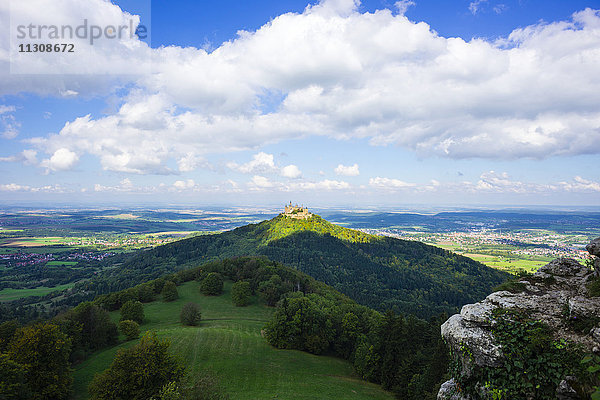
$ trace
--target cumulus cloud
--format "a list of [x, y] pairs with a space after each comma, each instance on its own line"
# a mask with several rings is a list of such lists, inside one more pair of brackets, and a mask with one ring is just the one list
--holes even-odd
[[341, 164], [338, 165], [334, 170], [336, 174], [336, 175], [351, 176], [357, 176], [360, 174], [359, 169], [359, 167], [357, 163], [353, 164], [355, 165], [349, 166], [345, 166]]
[[249, 184], [250, 187], [256, 189], [264, 189], [271, 188], [275, 186], [276, 185], [267, 178], [263, 176], [256, 175], [254, 176], [253, 176], [251, 181]]
[[229, 168], [245, 174], [258, 173], [271, 173], [277, 170], [275, 164], [273, 155], [262, 152], [254, 155], [252, 160], [247, 163], [240, 165], [234, 162], [231, 162], [227, 164]]
[[600, 184], [599, 182], [587, 180], [579, 176], [575, 176], [572, 182], [560, 182], [557, 186], [566, 191], [573, 192], [600, 192]]
[[414, 187], [417, 186], [413, 183], [409, 183], [401, 180], [391, 178], [379, 177], [370, 178], [369, 182], [369, 186], [382, 189], [401, 189]]
[[300, 178], [302, 175], [302, 173], [299, 168], [295, 165], [291, 164], [286, 166], [281, 169], [281, 176], [292, 179]]
[[262, 152], [253, 155], [252, 160], [244, 164], [240, 164], [233, 162], [226, 163], [227, 167], [238, 172], [246, 174], [278, 174], [284, 177], [292, 179], [300, 178], [302, 174], [301, 170], [296, 165], [292, 164], [279, 168], [275, 162], [273, 154], [269, 154]]
[[[104, 169], [119, 172], [164, 174], [175, 173], [167, 166], [174, 161], [182, 172], [191, 171], [204, 155], [252, 149], [282, 140], [318, 135], [340, 139], [361, 138], [376, 146], [397, 145], [416, 151], [421, 156], [509, 159], [598, 154], [600, 148], [589, 144], [600, 141], [600, 80], [596, 71], [600, 61], [600, 12], [589, 9], [574, 14], [571, 20], [516, 29], [506, 38], [495, 41], [439, 37], [425, 22], [416, 23], [389, 10], [360, 14], [355, 0], [326, 0], [301, 12], [280, 15], [253, 32], [241, 31], [238, 37], [208, 52], [202, 49], [171, 46], [151, 50], [153, 72], [129, 78], [131, 90], [116, 113], [96, 118], [85, 116], [69, 122], [56, 134], [32, 140], [38, 151], [49, 151], [49, 155], [63, 148], [79, 155], [96, 155]], [[91, 92], [93, 82], [83, 83], [67, 76], [60, 78], [74, 80], [43, 89], [54, 94], [67, 90]], [[281, 173], [281, 168], [262, 159], [262, 164], [235, 166], [257, 175]], [[40, 93], [35, 76], [16, 83], [19, 89]], [[146, 53], [128, 53], [128, 63], [139, 63]], [[16, 90], [4, 75], [0, 85], [6, 93]], [[113, 12], [109, 2], [94, 3], [94, 7]], [[272, 107], [270, 93], [276, 93], [284, 100]], [[471, 2], [473, 11], [481, 9], [482, 0]]]
[[0, 162], [22, 162], [26, 165], [35, 165], [38, 163], [37, 158], [37, 151], [30, 149], [25, 149], [20, 153], [16, 155], [5, 157], [0, 157]]
[[40, 164], [40, 166], [46, 168], [46, 170], [52, 172], [69, 170], [78, 162], [79, 156], [74, 152], [66, 148], [60, 148], [54, 152], [52, 156], [48, 159], [43, 160]]
[[182, 180], [178, 180], [174, 182], [173, 187], [177, 190], [182, 190], [191, 189], [195, 187], [195, 183], [193, 179], [188, 179], [184, 181]]

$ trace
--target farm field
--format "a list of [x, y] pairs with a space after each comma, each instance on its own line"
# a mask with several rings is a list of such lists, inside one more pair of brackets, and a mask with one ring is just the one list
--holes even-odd
[[[156, 301], [144, 305], [146, 321], [141, 327], [143, 331], [154, 330], [159, 338], [168, 338], [171, 343], [171, 350], [184, 362], [191, 377], [200, 376], [207, 371], [220, 378], [220, 384], [231, 399], [361, 399], [394, 399], [393, 395], [385, 391], [378, 386], [364, 381], [354, 375], [351, 363], [337, 358], [312, 355], [304, 352], [289, 350], [279, 350], [268, 345], [260, 332], [274, 310], [258, 303], [256, 297], [249, 307], [235, 307], [231, 302], [230, 292], [231, 282], [226, 282], [224, 294], [218, 297], [208, 297], [200, 295], [197, 282], [190, 282], [178, 287], [180, 297], [176, 302], [167, 303]], [[118, 349], [133, 345], [137, 341], [131, 341], [96, 353], [77, 367], [74, 376], [74, 400], [88, 399], [86, 388], [94, 375], [108, 367]], [[191, 301], [198, 303], [202, 311], [202, 321], [198, 327], [183, 327], [179, 321], [179, 311], [184, 304]], [[119, 312], [112, 312], [111, 317], [116, 322], [119, 317]]]
[[512, 258], [508, 258], [482, 254], [465, 253], [462, 255], [469, 257], [490, 267], [509, 272], [514, 273], [520, 270], [524, 270], [531, 273], [535, 272], [542, 266], [548, 263], [552, 259], [542, 259], [541, 257], [529, 259]]
[[67, 283], [69, 284], [59, 285], [55, 287], [46, 287], [42, 286], [34, 288], [28, 289], [17, 289], [7, 288], [0, 290], [0, 302], [10, 301], [32, 296], [43, 296], [52, 292], [56, 291], [60, 291], [68, 288], [72, 288], [76, 283]]

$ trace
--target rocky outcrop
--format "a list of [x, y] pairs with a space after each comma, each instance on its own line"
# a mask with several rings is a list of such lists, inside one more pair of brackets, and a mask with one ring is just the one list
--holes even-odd
[[[480, 303], [465, 305], [459, 314], [451, 316], [441, 327], [441, 333], [450, 349], [456, 366], [453, 379], [443, 384], [438, 394], [438, 400], [467, 400], [472, 398], [462, 393], [456, 382], [475, 377], [479, 369], [500, 366], [504, 357], [502, 349], [492, 333], [494, 321], [492, 314], [496, 309], [507, 309], [521, 312], [532, 320], [539, 321], [548, 326], [556, 339], [564, 339], [582, 346], [585, 351], [600, 353], [600, 297], [590, 297], [587, 287], [590, 281], [597, 278], [596, 272], [600, 269], [600, 237], [591, 242], [587, 247], [588, 252], [597, 257], [594, 271], [572, 259], [566, 258], [557, 259], [542, 267], [531, 276], [525, 277], [514, 285], [514, 290], [494, 292]], [[571, 383], [572, 377], [565, 377], [556, 390], [556, 397], [563, 399], [576, 398]]]

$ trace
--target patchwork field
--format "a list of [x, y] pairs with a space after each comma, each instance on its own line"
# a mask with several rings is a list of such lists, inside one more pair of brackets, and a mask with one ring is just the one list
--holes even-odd
[[[171, 350], [182, 359], [192, 377], [202, 375], [204, 371], [208, 371], [219, 378], [222, 386], [232, 399], [367, 399], [394, 399], [392, 395], [376, 385], [368, 383], [355, 376], [351, 364], [338, 358], [311, 355], [300, 351], [280, 350], [270, 347], [261, 335], [260, 331], [274, 310], [256, 302], [247, 307], [236, 307], [232, 305], [229, 289], [232, 283], [226, 283], [224, 295], [217, 297], [208, 297], [200, 295], [197, 282], [191, 282], [178, 287], [180, 299], [170, 304], [158, 301], [144, 305], [146, 320], [141, 331], [154, 330], [160, 338], [168, 338], [171, 343]], [[137, 341], [132, 341], [98, 352], [77, 367], [74, 376], [74, 399], [87, 399], [87, 386], [95, 373], [101, 372], [109, 366], [118, 349], [132, 345]], [[202, 311], [202, 323], [197, 327], [183, 327], [179, 321], [179, 312], [182, 306], [189, 301], [198, 302]], [[116, 322], [119, 317], [119, 313], [115, 312], [110, 315]]]

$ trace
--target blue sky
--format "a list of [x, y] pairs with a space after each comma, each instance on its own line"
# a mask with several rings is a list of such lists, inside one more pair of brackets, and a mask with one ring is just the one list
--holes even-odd
[[[600, 205], [600, 77], [600, 1], [418, 1], [347, 0], [295, 1], [117, 1], [89, 0], [85, 8], [79, 0], [63, 0], [63, 9], [43, 13], [45, 0], [30, 0], [40, 7], [1, 6], [0, 77], [0, 202], [26, 202], [210, 204], [271, 205], [290, 200], [322, 206], [340, 204], [351, 206], [419, 204], [460, 205]], [[79, 26], [84, 19], [103, 28], [138, 19], [151, 33], [145, 42], [133, 37], [117, 40], [99, 38], [96, 44], [61, 39], [76, 46], [75, 54], [17, 54], [16, 46], [36, 40], [15, 38], [14, 27], [20, 23]]]

